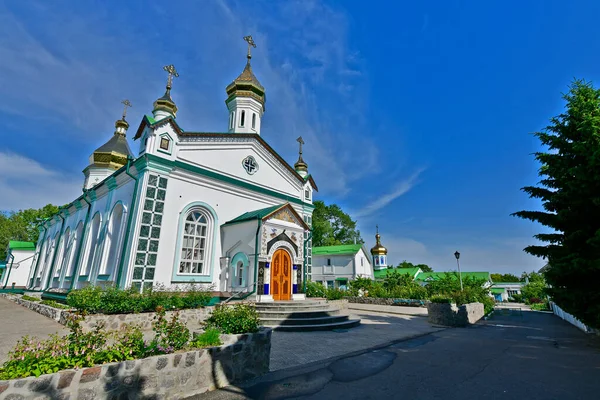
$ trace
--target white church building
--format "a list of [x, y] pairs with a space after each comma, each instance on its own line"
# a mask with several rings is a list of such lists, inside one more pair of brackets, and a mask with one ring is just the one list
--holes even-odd
[[[126, 136], [129, 125], [124, 116], [116, 122], [114, 135], [90, 156], [90, 163], [84, 170], [83, 194], [42, 225], [28, 282], [28, 289], [56, 292], [65, 292], [88, 285], [115, 285], [143, 290], [159, 284], [169, 287], [198, 283], [213, 287], [215, 292], [255, 294], [260, 301], [298, 299], [305, 297], [299, 292], [311, 269], [311, 244], [309, 235], [313, 209], [312, 199], [317, 187], [302, 157], [302, 138], [298, 138], [301, 154], [292, 168], [261, 136], [261, 122], [265, 108], [265, 90], [252, 72], [250, 47], [255, 46], [251, 37], [244, 37], [249, 46], [246, 65], [242, 73], [226, 88], [228, 117], [226, 133], [209, 133], [184, 130], [177, 122], [177, 107], [171, 96], [172, 79], [179, 76], [172, 65], [164, 68], [169, 75], [165, 94], [154, 102], [152, 115], [143, 118], [133, 137], [137, 145], [133, 152], [129, 147]], [[124, 101], [125, 111], [130, 102]]]

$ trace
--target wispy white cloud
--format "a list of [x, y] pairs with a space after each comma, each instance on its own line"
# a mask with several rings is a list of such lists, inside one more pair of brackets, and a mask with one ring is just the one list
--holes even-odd
[[391, 192], [379, 196], [374, 200], [366, 205], [361, 209], [354, 213], [354, 216], [358, 218], [368, 216], [385, 207], [399, 197], [407, 193], [418, 183], [418, 179], [425, 169], [419, 169], [406, 179], [400, 181]]
[[0, 210], [5, 211], [32, 208], [39, 208], [49, 203], [57, 205], [63, 205], [70, 202], [79, 196], [82, 190], [83, 178], [80, 174], [65, 173], [43, 165], [24, 156], [12, 153], [0, 152], [0, 192]]

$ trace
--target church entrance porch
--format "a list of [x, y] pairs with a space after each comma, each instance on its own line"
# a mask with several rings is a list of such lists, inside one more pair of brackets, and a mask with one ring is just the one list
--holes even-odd
[[271, 266], [272, 270], [271, 275], [271, 280], [272, 296], [274, 301], [285, 300], [291, 300], [291, 276], [292, 272], [291, 263], [291, 258], [288, 252], [282, 249], [278, 249], [273, 256]]

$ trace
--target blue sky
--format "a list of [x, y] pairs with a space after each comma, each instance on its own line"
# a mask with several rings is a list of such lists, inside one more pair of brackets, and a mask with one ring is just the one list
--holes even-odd
[[292, 164], [296, 160], [296, 136], [305, 137], [305, 158], [320, 188], [318, 199], [337, 203], [354, 216], [369, 247], [373, 244], [374, 226], [379, 223], [383, 244], [390, 249], [390, 262], [409, 261], [428, 264], [439, 271], [455, 268], [454, 251], [460, 250], [462, 269], [520, 273], [540, 268], [544, 262], [521, 252], [541, 227], [509, 216], [512, 211], [540, 207], [518, 189], [537, 181], [537, 168], [530, 153], [538, 150], [538, 143], [530, 133], [542, 129], [563, 107], [561, 95], [574, 77], [596, 81], [600, 62], [600, 33], [596, 19], [600, 5], [594, 1], [447, 2], [283, 1], [174, 1], [170, 2], [74, 1], [8, 1], [0, 5], [0, 124], [3, 142], [0, 153], [0, 210], [66, 203], [79, 193], [90, 153], [109, 138], [125, 97], [135, 105], [130, 111], [131, 135], [144, 113], [150, 113], [153, 101], [163, 93], [165, 78], [162, 66], [173, 62], [182, 76], [174, 82], [173, 96], [179, 108], [178, 122], [189, 131], [226, 131], [225, 86], [243, 70], [246, 47], [241, 37], [251, 33], [258, 45], [253, 54], [253, 70], [267, 90], [267, 105], [261, 135]]

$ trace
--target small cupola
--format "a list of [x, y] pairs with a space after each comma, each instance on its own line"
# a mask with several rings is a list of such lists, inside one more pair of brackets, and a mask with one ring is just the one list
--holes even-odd
[[95, 150], [89, 158], [90, 162], [89, 166], [84, 170], [85, 179], [84, 184], [84, 188], [88, 189], [96, 185], [126, 164], [128, 157], [134, 157], [130, 149], [126, 137], [126, 133], [129, 127], [126, 117], [127, 108], [132, 106], [128, 99], [121, 102], [124, 106], [123, 117], [115, 122], [115, 130], [113, 136], [104, 144]]
[[297, 173], [304, 178], [308, 175], [308, 164], [303, 160], [302, 153], [303, 155], [302, 147], [304, 143], [303, 139], [300, 135], [297, 140], [299, 144], [299, 156], [298, 161], [294, 164], [294, 168]]
[[154, 107], [152, 112], [155, 120], [160, 120], [170, 116], [171, 117], [175, 118], [178, 109], [171, 96], [172, 81], [174, 77], [180, 77], [174, 66], [172, 64], [164, 67], [162, 69], [168, 73], [168, 79], [165, 94], [154, 102]]
[[228, 131], [231, 133], [253, 133], [260, 134], [260, 127], [262, 115], [264, 114], [266, 101], [265, 90], [252, 71], [251, 62], [251, 48], [256, 46], [252, 36], [245, 36], [244, 39], [248, 44], [247, 62], [245, 67], [241, 74], [231, 83], [226, 88], [227, 98], [225, 102], [229, 111], [229, 120]]
[[376, 227], [377, 231], [375, 236], [376, 240], [376, 244], [370, 251], [373, 259], [373, 263], [374, 269], [379, 270], [387, 268], [387, 249], [382, 245], [380, 241], [381, 237], [378, 231], [378, 226]]

